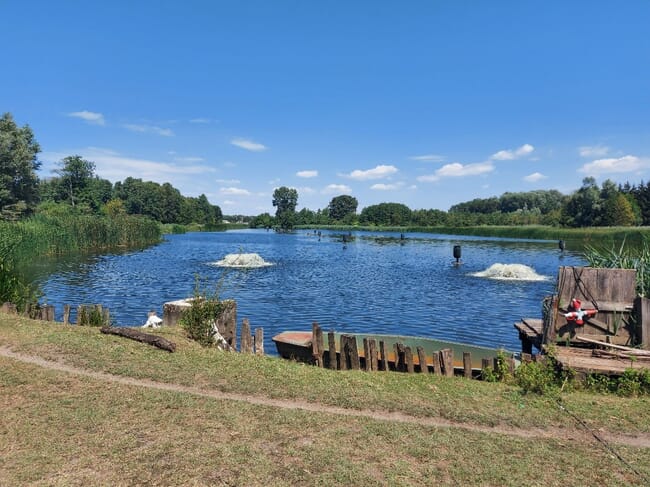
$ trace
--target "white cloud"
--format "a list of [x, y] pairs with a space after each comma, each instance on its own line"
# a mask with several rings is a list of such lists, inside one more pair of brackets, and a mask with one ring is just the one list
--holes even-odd
[[236, 138], [231, 140], [231, 144], [246, 150], [254, 152], [259, 152], [267, 150], [267, 147], [262, 144], [253, 141], [248, 139], [240, 138]]
[[347, 185], [335, 184], [330, 184], [324, 188], [321, 192], [323, 194], [348, 194], [352, 193], [352, 189]]
[[389, 165], [379, 165], [374, 168], [367, 170], [355, 170], [348, 174], [342, 176], [357, 180], [383, 179], [387, 177], [398, 172], [398, 170], [395, 166]]
[[231, 195], [244, 196], [248, 196], [251, 194], [248, 190], [240, 188], [234, 187], [221, 187], [219, 191], [221, 195]]
[[609, 153], [609, 147], [605, 146], [597, 145], [599, 146], [583, 146], [579, 147], [579, 153], [581, 157], [603, 157]]
[[162, 128], [157, 126], [141, 124], [124, 124], [123, 127], [128, 130], [133, 132], [140, 133], [150, 133], [161, 136], [168, 137], [174, 136], [173, 130], [166, 128]]
[[409, 158], [409, 159], [417, 161], [428, 162], [443, 162], [445, 159], [445, 157], [440, 155], [432, 154], [425, 154], [427, 155], [413, 156]]
[[95, 112], [86, 111], [72, 112], [67, 114], [67, 116], [81, 119], [90, 124], [105, 126], [105, 120], [103, 114]]
[[189, 120], [190, 123], [197, 124], [206, 124], [210, 123], [210, 119], [206, 118], [196, 118]]
[[520, 147], [514, 150], [501, 150], [494, 154], [489, 158], [492, 160], [513, 160], [530, 154], [534, 151], [534, 147], [529, 144], [525, 144]]
[[635, 172], [650, 167], [650, 159], [637, 157], [631, 155], [627, 155], [619, 158], [608, 158], [595, 160], [582, 166], [579, 171], [587, 174], [594, 175], [613, 173], [624, 173]]
[[297, 177], [304, 178], [310, 178], [317, 177], [318, 175], [318, 171], [316, 170], [305, 170], [301, 171], [298, 171], [296, 174]]
[[370, 187], [371, 190], [386, 191], [398, 190], [404, 186], [404, 183], [400, 182], [399, 183], [389, 184], [379, 183], [375, 184]]
[[234, 179], [216, 179], [215, 182], [226, 185], [236, 185], [240, 184], [240, 180]]
[[524, 177], [523, 179], [524, 181], [533, 183], [547, 178], [548, 177], [538, 172], [536, 172], [531, 174]]
[[235, 206], [237, 203], [231, 200], [225, 200], [220, 203], [224, 206]]
[[420, 176], [415, 179], [421, 182], [435, 182], [445, 177], [459, 177], [474, 176], [488, 173], [494, 171], [494, 165], [490, 162], [476, 163], [463, 165], [463, 164], [457, 162], [444, 165], [433, 174]]
[[172, 181], [176, 188], [176, 180], [194, 175], [202, 175], [216, 171], [212, 168], [204, 165], [185, 165], [181, 166], [172, 163], [124, 156], [114, 150], [91, 147], [83, 149], [74, 150], [67, 153], [54, 153], [50, 152], [42, 153], [40, 159], [47, 162], [56, 163], [71, 153], [80, 154], [83, 158], [95, 162], [97, 175], [113, 182], [122, 180], [131, 177], [162, 183]]

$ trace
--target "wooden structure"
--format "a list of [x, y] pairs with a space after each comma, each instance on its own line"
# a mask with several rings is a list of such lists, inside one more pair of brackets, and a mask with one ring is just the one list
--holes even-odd
[[[280, 356], [336, 370], [393, 371], [412, 373], [430, 373], [447, 376], [462, 375], [467, 378], [480, 377], [484, 374], [486, 367], [496, 369], [499, 351], [475, 346], [421, 338], [384, 335], [354, 335], [329, 332], [326, 339], [318, 323], [313, 323], [311, 332], [303, 331], [285, 331], [273, 337]], [[504, 351], [504, 358], [513, 371], [516, 363], [510, 353]]]
[[[515, 324], [522, 344], [522, 352], [530, 354], [535, 348], [543, 352], [549, 345], [557, 345], [554, 353], [559, 363], [582, 373], [594, 372], [617, 375], [635, 361], [635, 368], [650, 368], [650, 361], [621, 359], [621, 353], [617, 355], [602, 349], [618, 347], [628, 351], [634, 347], [650, 350], [650, 300], [636, 296], [636, 271], [632, 269], [613, 269], [582, 267], [559, 267], [557, 293], [545, 299], [542, 319], [526, 318]], [[581, 306], [577, 311], [572, 304], [572, 300], [578, 300]], [[576, 315], [584, 315], [584, 319], [575, 319]]]

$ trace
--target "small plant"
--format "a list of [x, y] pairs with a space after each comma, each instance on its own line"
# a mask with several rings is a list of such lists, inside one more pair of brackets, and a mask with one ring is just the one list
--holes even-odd
[[515, 373], [515, 381], [519, 387], [521, 387], [524, 393], [534, 393], [542, 395], [557, 395], [565, 388], [567, 384], [572, 384], [574, 377], [573, 371], [566, 369], [560, 369], [554, 357], [553, 349], [550, 349], [542, 361], [525, 363], [518, 367]]
[[207, 292], [206, 290], [201, 288], [200, 278], [196, 276], [194, 294], [190, 308], [184, 311], [179, 321], [181, 325], [188, 333], [189, 337], [204, 346], [210, 346], [214, 344], [214, 329], [215, 323], [223, 308], [223, 304], [219, 299], [217, 289], [212, 293]]
[[482, 379], [487, 382], [507, 382], [511, 381], [513, 377], [510, 366], [509, 358], [503, 350], [499, 350], [495, 359], [493, 367], [486, 367], [482, 372]]

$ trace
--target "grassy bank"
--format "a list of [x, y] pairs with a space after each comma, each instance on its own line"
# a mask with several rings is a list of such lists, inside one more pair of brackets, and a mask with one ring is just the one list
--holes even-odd
[[[170, 354], [132, 341], [100, 334], [96, 329], [37, 322], [0, 313], [0, 344], [15, 351], [96, 372], [190, 388], [200, 392], [164, 391], [52, 370], [0, 357], [0, 412], [3, 418], [0, 437], [0, 482], [4, 485], [104, 485], [108, 484], [209, 485], [411, 485], [415, 483], [461, 485], [587, 485], [643, 485], [650, 474], [650, 448], [613, 445], [629, 465], [625, 465], [582, 429], [553, 399], [523, 394], [514, 386], [431, 376], [390, 373], [334, 372], [272, 358], [206, 350], [187, 340], [179, 328], [161, 329], [160, 334], [177, 343], [177, 353]], [[650, 435], [650, 400], [573, 392], [562, 395], [563, 405], [600, 434]], [[209, 397], [212, 390], [280, 401], [266, 404]], [[428, 419], [452, 422], [455, 426], [445, 428], [424, 422]], [[354, 417], [318, 406], [367, 413]], [[291, 405], [310, 405], [311, 411], [291, 409]], [[395, 421], [399, 415], [407, 415], [416, 421]], [[534, 437], [526, 438], [512, 431], [529, 431]]]

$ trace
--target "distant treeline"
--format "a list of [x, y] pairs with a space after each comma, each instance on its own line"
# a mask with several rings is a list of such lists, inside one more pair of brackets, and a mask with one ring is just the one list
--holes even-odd
[[[351, 196], [344, 195], [333, 198], [327, 208], [315, 211], [305, 208], [291, 213], [292, 206], [282, 208], [282, 225], [278, 217], [265, 213], [252, 218], [248, 224], [252, 227], [286, 227], [297, 226], [352, 225], [394, 227], [471, 227], [489, 225], [505, 226], [538, 225], [572, 228], [606, 226], [623, 226], [650, 225], [650, 183], [633, 186], [628, 183], [619, 186], [607, 179], [599, 188], [594, 178], [584, 178], [580, 188], [571, 195], [565, 195], [556, 190], [540, 190], [525, 192], [507, 192], [498, 197], [476, 199], [454, 205], [447, 211], [435, 209], [411, 209], [404, 204], [388, 202], [369, 206], [357, 213], [357, 199]], [[296, 193], [292, 203], [295, 210]]]

